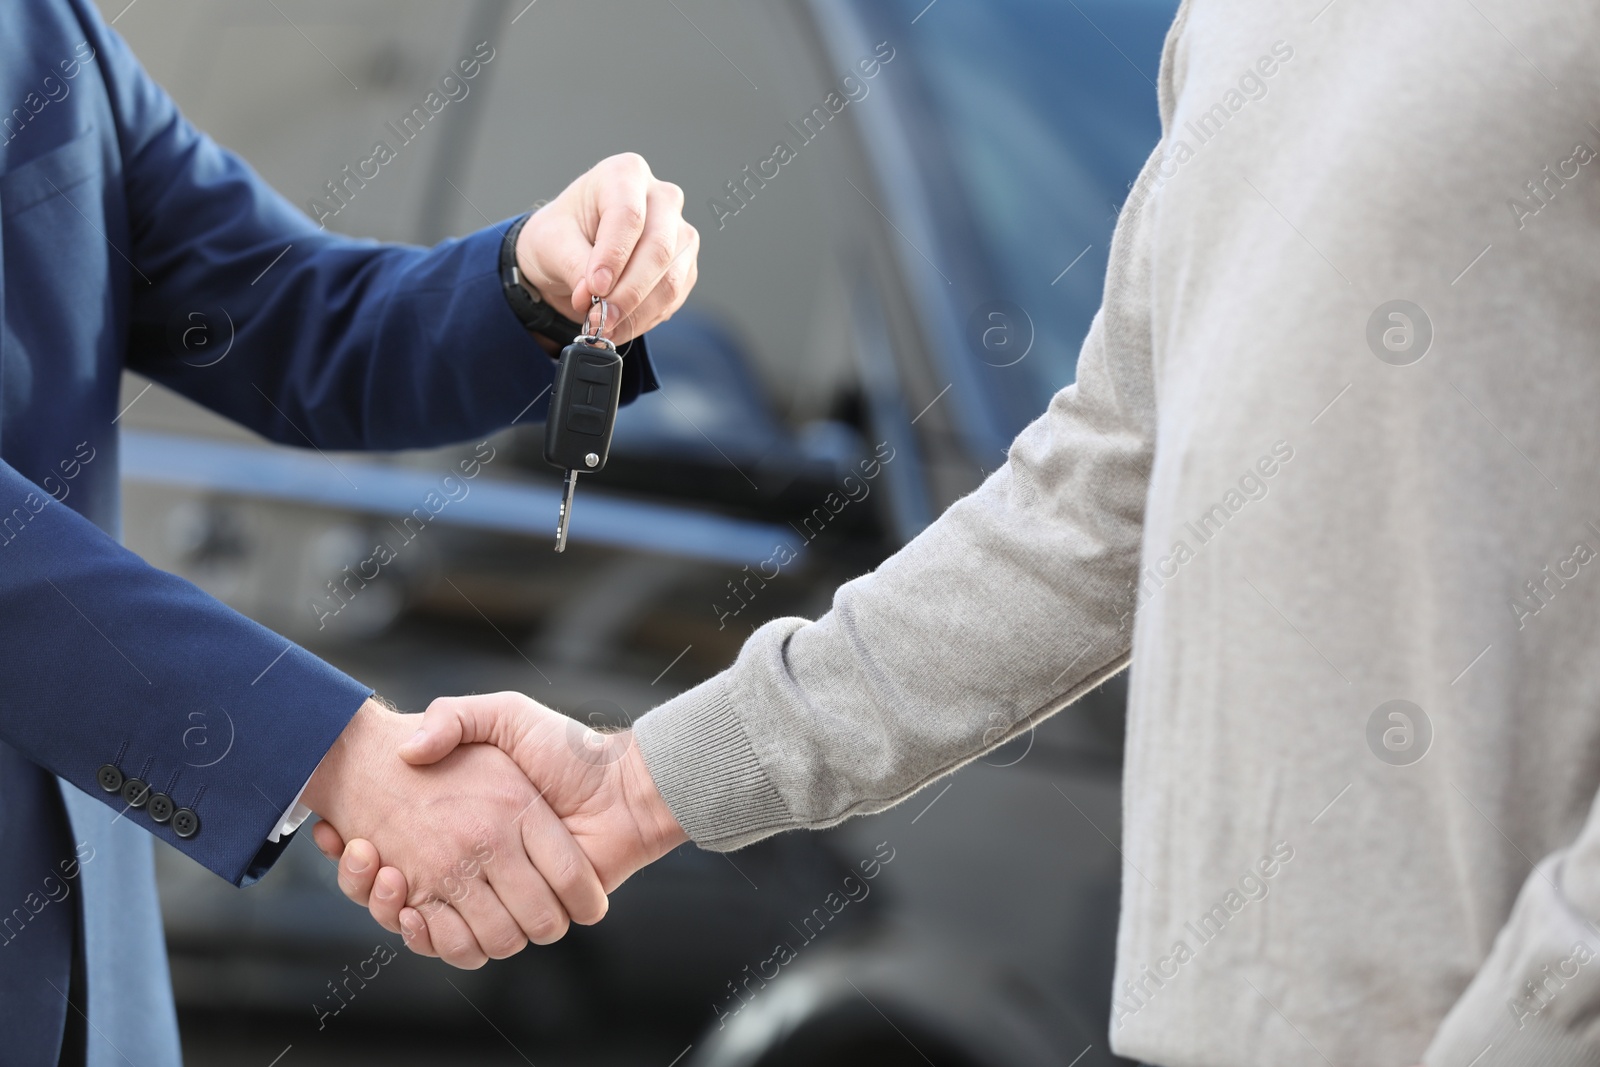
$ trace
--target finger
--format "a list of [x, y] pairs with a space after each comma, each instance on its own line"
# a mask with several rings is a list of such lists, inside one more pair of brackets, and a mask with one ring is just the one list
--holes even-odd
[[631, 252], [625, 268], [608, 298], [617, 313], [626, 316], [641, 306], [673, 264], [679, 249], [678, 243], [682, 224], [683, 192], [675, 185], [656, 182], [648, 193], [648, 209], [644, 228]]
[[[488, 959], [468, 924], [449, 902], [441, 900], [432, 900], [415, 909], [425, 924], [426, 933], [432, 952], [427, 954], [434, 955], [459, 969], [476, 969], [483, 966]], [[417, 950], [417, 943], [412, 941], [413, 949]]]
[[544, 945], [560, 939], [566, 932], [568, 920], [590, 926], [604, 918], [609, 905], [604, 886], [588, 857], [555, 812], [539, 797], [517, 818], [527, 858], [532, 861], [534, 885], [528, 886], [515, 865], [491, 864], [485, 870], [497, 890], [504, 883], [506, 890], [499, 895], [516, 911], [523, 930], [534, 943]]
[[312, 826], [312, 839], [319, 851], [332, 862], [337, 863], [344, 852], [345, 844], [341, 835], [327, 822], [320, 820]]
[[665, 278], [638, 309], [623, 319], [612, 336], [616, 344], [621, 345], [638, 338], [667, 321], [682, 307], [682, 293], [692, 286], [697, 276], [697, 268], [691, 267], [682, 272], [681, 280], [675, 279], [669, 284]]
[[433, 958], [437, 958], [439, 954], [432, 944], [427, 922], [416, 908], [406, 907], [400, 910], [399, 917], [402, 938], [408, 948], [416, 954]]
[[490, 865], [485, 871], [489, 886], [509, 912], [526, 940], [538, 945], [552, 944], [565, 934], [570, 924], [569, 916], [555, 893], [532, 865], [525, 863], [505, 866]]
[[639, 336], [672, 317], [684, 304], [693, 291], [699, 275], [698, 259], [701, 248], [701, 239], [698, 229], [680, 218], [673, 257], [655, 287], [635, 310], [624, 316], [617, 331], [618, 340], [625, 341]]
[[372, 888], [381, 864], [378, 852], [370, 842], [360, 839], [355, 839], [348, 843], [339, 863], [338, 882], [340, 889], [349, 899], [362, 906], [368, 905]]
[[376, 922], [391, 932], [404, 933], [400, 918], [409, 894], [408, 884], [402, 872], [394, 867], [382, 867], [377, 874], [369, 901], [369, 911]]
[[[528, 943], [528, 938], [493, 888], [483, 880], [472, 878], [452, 881], [449, 903], [465, 922], [480, 951], [488, 958], [503, 959], [519, 953]], [[439, 939], [435, 931], [435, 944]]]
[[646, 226], [650, 206], [650, 187], [653, 181], [648, 164], [637, 154], [629, 153], [608, 159], [597, 168], [595, 198], [598, 220], [593, 248], [584, 278], [588, 291], [610, 299], [617, 280], [622, 277]]
[[621, 343], [641, 335], [670, 318], [681, 308], [693, 289], [698, 277], [699, 234], [688, 223], [683, 223], [679, 240], [679, 249], [667, 271], [638, 309], [621, 319], [613, 337]]

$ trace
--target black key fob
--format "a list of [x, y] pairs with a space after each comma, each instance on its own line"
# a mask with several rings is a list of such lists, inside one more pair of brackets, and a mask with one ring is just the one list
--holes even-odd
[[561, 470], [591, 473], [603, 469], [608, 456], [620, 401], [623, 362], [614, 345], [604, 339], [582, 339], [562, 350], [545, 431], [544, 454], [546, 461]]

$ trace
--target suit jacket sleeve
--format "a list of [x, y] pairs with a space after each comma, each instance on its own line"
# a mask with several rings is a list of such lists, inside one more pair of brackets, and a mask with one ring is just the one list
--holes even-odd
[[[7, 465], [0, 462], [0, 649], [0, 740], [236, 884], [249, 884], [269, 867], [288, 842], [264, 845], [267, 836], [370, 690], [175, 576], [157, 570]], [[138, 779], [197, 817], [199, 830], [187, 838], [152, 817], [153, 804], [134, 809], [101, 773], [109, 766], [123, 779]]]
[[[502, 293], [497, 260], [504, 223], [427, 249], [353, 239], [321, 230], [230, 153], [188, 123], [165, 92], [145, 73], [119, 36], [96, 21], [91, 26], [116, 121], [134, 265], [129, 366], [278, 442], [330, 449], [385, 449], [427, 447], [481, 436], [520, 418], [541, 418], [555, 364], [517, 322]], [[642, 344], [634, 344], [625, 361], [624, 400], [656, 385]], [[211, 342], [199, 354], [176, 342], [192, 312], [210, 320]]]
[[[107, 208], [124, 212], [127, 237], [114, 245], [130, 267], [130, 282], [113, 281], [112, 300], [125, 303], [130, 366], [278, 441], [329, 448], [424, 446], [469, 437], [509, 424], [549, 384], [550, 362], [518, 325], [504, 302], [496, 275], [497, 232], [489, 231], [430, 250], [385, 246], [324, 234], [263, 184], [243, 163], [194, 130], [87, 3], [73, 4], [97, 60], [117, 142]], [[0, 739], [237, 885], [259, 878], [283, 848], [264, 840], [370, 690], [171, 575], [156, 571], [9, 466], [0, 463], [0, 638], [8, 652], [0, 669]], [[220, 313], [231, 326], [223, 358], [170, 345], [168, 327], [190, 310]], [[117, 777], [139, 780], [198, 818], [198, 831], [188, 836], [101, 785]], [[649, 381], [637, 360], [635, 390]]]

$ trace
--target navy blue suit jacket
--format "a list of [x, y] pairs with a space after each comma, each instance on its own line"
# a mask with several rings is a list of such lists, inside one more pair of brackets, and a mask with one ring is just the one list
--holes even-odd
[[[120, 372], [129, 367], [280, 443], [329, 449], [414, 448], [473, 438], [505, 426], [551, 383], [553, 363], [515, 321], [499, 287], [497, 228], [425, 250], [356, 240], [321, 231], [237, 159], [191, 126], [86, 0], [32, 0], [0, 4], [0, 107], [0, 174], [0, 851], [0, 1025], [7, 1062], [53, 1065], [69, 1009], [88, 1012], [89, 1063], [175, 1064], [179, 1054], [146, 835], [154, 834], [236, 885], [259, 878], [283, 848], [264, 841], [369, 689], [178, 579], [153, 569], [118, 544], [117, 404]], [[226, 359], [199, 358], [181, 344], [190, 311], [224, 310], [236, 333]], [[153, 817], [161, 805], [132, 808], [109, 785], [136, 777], [195, 817], [192, 837]], [[232, 750], [208, 767], [184, 738], [196, 721], [222, 722], [221, 710], [235, 726]], [[88, 1002], [68, 1006], [76, 909]], [[628, 360], [627, 397], [654, 386], [647, 359], [637, 347]]]

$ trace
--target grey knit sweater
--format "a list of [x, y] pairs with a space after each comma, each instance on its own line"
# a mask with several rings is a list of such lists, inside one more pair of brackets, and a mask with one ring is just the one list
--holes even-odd
[[1600, 161], [1600, 5], [1519, 0], [1187, 0], [1168, 41], [1158, 80], [1164, 139], [1133, 190], [1117, 231], [1102, 309], [1082, 349], [1078, 377], [1015, 442], [1006, 466], [874, 573], [843, 586], [825, 618], [777, 620], [755, 633], [731, 669], [642, 718], [637, 740], [672, 810], [701, 846], [729, 850], [787, 828], [820, 827], [894, 804], [994, 744], [996, 711], [1022, 730], [1133, 661], [1125, 797], [1125, 868], [1112, 1039], [1120, 1053], [1171, 1067], [1473, 1067], [1600, 1064], [1600, 819], [1591, 816], [1600, 770]]

